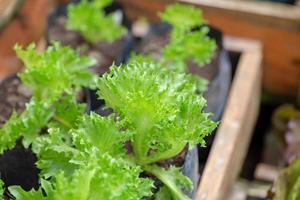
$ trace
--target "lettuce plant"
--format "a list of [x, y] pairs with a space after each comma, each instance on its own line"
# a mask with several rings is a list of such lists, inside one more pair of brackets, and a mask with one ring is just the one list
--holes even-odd
[[159, 65], [144, 63], [136, 63], [121, 67], [113, 66], [110, 73], [105, 74], [100, 78], [98, 83], [99, 91], [99, 96], [104, 99], [108, 106], [112, 108], [117, 115], [122, 128], [126, 130], [134, 133], [133, 137], [131, 141], [134, 155], [134, 161], [143, 167], [143, 169], [156, 176], [168, 187], [172, 194], [174, 199], [188, 199], [183, 193], [181, 189], [187, 185], [189, 189], [190, 183], [182, 174], [178, 173], [178, 169], [172, 167], [171, 169], [165, 170], [155, 165], [156, 162], [169, 159], [179, 154], [187, 145], [192, 148], [197, 144], [205, 145], [204, 137], [211, 133], [217, 124], [209, 119], [210, 114], [205, 113], [202, 111], [206, 103], [205, 99], [195, 93], [196, 89], [195, 82], [191, 79], [190, 75], [173, 71]]
[[[215, 41], [209, 38], [207, 34], [209, 30], [204, 24], [205, 22], [203, 18], [202, 13], [199, 9], [193, 7], [193, 6], [177, 4], [173, 4], [168, 6], [164, 12], [160, 14], [161, 19], [166, 22], [173, 26], [170, 35], [170, 42], [163, 49], [163, 59], [174, 62], [176, 67], [176, 65], [179, 66], [186, 65], [187, 60], [192, 60], [200, 66], [209, 62], [214, 51], [216, 47]], [[186, 72], [186, 67], [184, 67], [184, 68]]]
[[[216, 42], [207, 36], [209, 29], [204, 24], [205, 22], [203, 18], [201, 10], [198, 9], [192, 6], [180, 4], [173, 4], [168, 6], [164, 12], [159, 14], [162, 21], [166, 22], [172, 26], [169, 43], [162, 48], [162, 54], [161, 59], [157, 60], [148, 55], [133, 55], [131, 59], [133, 62], [148, 61], [155, 62], [159, 65], [168, 67], [181, 73], [189, 73], [188, 62], [192, 61], [196, 63], [198, 67], [202, 67], [205, 64], [209, 63], [216, 48]], [[190, 75], [196, 81], [197, 91], [203, 92], [206, 89], [207, 81], [197, 75]]]
[[68, 47], [62, 47], [56, 42], [44, 52], [40, 54], [36, 52], [34, 44], [29, 45], [25, 51], [18, 45], [15, 47], [17, 55], [22, 59], [26, 67], [24, 71], [19, 74], [23, 84], [29, 88], [32, 92], [33, 96], [29, 103], [26, 106], [26, 110], [19, 115], [13, 113], [9, 120], [0, 130], [0, 153], [13, 147], [18, 139], [22, 139], [23, 145], [27, 147], [31, 144], [43, 129], [47, 127], [57, 126], [64, 130], [69, 129], [75, 126], [75, 122], [77, 115], [82, 114], [84, 110], [84, 106], [76, 103], [76, 94], [81, 87], [85, 86], [94, 87], [96, 76], [86, 69], [95, 63], [94, 59], [87, 57], [82, 57], [75, 51]]
[[104, 10], [105, 7], [111, 4], [112, 0], [93, 0], [89, 1], [87, 0], [83, 0], [76, 4], [71, 4], [68, 8], [68, 23], [67, 25], [69, 29], [79, 32], [88, 42], [92, 43], [96, 43], [100, 41], [112, 42], [124, 35], [126, 29], [117, 23], [114, 19], [113, 14], [106, 14]]
[[19, 45], [14, 46], [17, 55], [22, 61], [26, 67], [24, 71], [19, 74], [23, 84], [30, 89], [35, 97], [39, 99], [47, 99], [60, 97], [62, 93], [71, 93], [75, 90], [79, 89], [83, 86], [92, 87], [97, 76], [88, 70], [88, 68], [96, 64], [96, 60], [90, 57], [80, 56], [78, 52], [68, 47], [63, 47], [58, 43], [54, 43], [53, 45], [48, 47], [43, 53], [37, 53], [36, 48], [34, 44], [29, 45], [25, 50]]

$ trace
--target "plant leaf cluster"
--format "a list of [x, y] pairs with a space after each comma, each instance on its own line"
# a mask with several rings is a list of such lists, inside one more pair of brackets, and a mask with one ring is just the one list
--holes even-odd
[[43, 130], [47, 127], [57, 126], [63, 129], [68, 129], [74, 126], [78, 115], [84, 112], [84, 106], [80, 104], [76, 103], [76, 94], [80, 88], [84, 86], [93, 87], [96, 80], [96, 76], [86, 69], [96, 63], [94, 59], [87, 57], [80, 57], [78, 53], [69, 47], [62, 47], [59, 43], [55, 43], [42, 53], [37, 53], [34, 44], [29, 45], [24, 51], [20, 46], [16, 45], [15, 49], [18, 56], [26, 66], [25, 70], [19, 75], [24, 85], [31, 89], [33, 96], [29, 103], [26, 106], [26, 110], [19, 115], [14, 112], [8, 121], [0, 130], [0, 153], [7, 149], [14, 147], [17, 140], [22, 139], [23, 146], [28, 147]]
[[296, 158], [286, 169], [285, 168], [275, 182], [274, 187], [273, 185], [272, 199], [277, 200], [296, 200], [300, 198], [300, 158]]
[[[148, 55], [137, 55], [133, 54], [131, 60], [133, 62], [155, 62], [159, 65], [168, 67], [181, 73], [189, 73], [188, 64], [191, 61], [196, 63], [198, 67], [202, 67], [205, 64], [209, 63], [216, 49], [216, 42], [208, 36], [209, 28], [204, 25], [205, 21], [200, 10], [192, 6], [180, 4], [176, 3], [168, 6], [164, 12], [159, 14], [161, 20], [171, 25], [170, 38], [169, 43], [162, 48], [162, 55], [160, 59], [156, 60]], [[197, 90], [201, 92], [205, 90], [207, 85], [207, 81], [197, 75], [191, 75], [196, 82], [197, 86]]]
[[[209, 62], [215, 50], [216, 46], [215, 41], [208, 37], [207, 34], [209, 30], [208, 27], [204, 26], [205, 21], [204, 21], [201, 10], [198, 9], [192, 6], [179, 4], [173, 4], [168, 6], [164, 12], [160, 14], [161, 19], [166, 22], [172, 25], [172, 29], [170, 35], [170, 40], [168, 44], [163, 48], [163, 59], [179, 64], [176, 65], [183, 65], [185, 66], [188, 61], [192, 60], [201, 66]], [[185, 67], [185, 71], [187, 71], [187, 67]]]
[[[207, 102], [201, 95], [196, 94], [199, 82], [191, 75], [182, 70], [174, 70], [164, 65], [173, 63], [163, 62], [152, 62], [149, 57], [137, 56], [130, 64], [119, 66], [114, 65], [102, 77], [96, 78], [87, 68], [96, 63], [92, 58], [79, 56], [77, 52], [67, 47], [61, 47], [57, 42], [42, 53], [37, 53], [33, 44], [25, 50], [16, 45], [17, 55], [21, 58], [27, 68], [19, 75], [23, 83], [32, 91], [33, 95], [24, 112], [19, 115], [15, 113], [0, 130], [0, 153], [15, 146], [16, 142], [20, 139], [26, 148], [30, 148], [37, 156], [38, 160], [36, 164], [41, 171], [40, 176], [40, 186], [38, 190], [25, 191], [19, 186], [10, 186], [7, 190], [18, 200], [40, 199], [51, 200], [72, 199], [85, 200], [102, 199], [119, 200], [123, 199], [138, 200], [153, 196], [154, 182], [148, 175], [156, 176], [164, 185], [155, 196], [156, 199], [183, 200], [188, 200], [186, 192], [192, 189], [192, 182], [180, 172], [180, 168], [173, 166], [167, 169], [158, 166], [157, 162], [167, 160], [176, 156], [187, 147], [192, 148], [198, 144], [205, 146], [204, 138], [214, 130], [217, 124], [210, 119], [210, 114], [202, 112]], [[85, 107], [76, 101], [76, 95], [81, 87], [97, 88], [100, 99], [104, 99], [108, 107], [113, 108], [113, 113], [105, 118], [93, 113], [84, 113]], [[110, 0], [102, 1], [95, 0], [91, 2], [84, 1], [69, 8], [69, 15], [72, 9], [79, 10], [77, 14], [88, 11], [93, 7], [91, 13], [95, 15], [111, 2]], [[174, 60], [173, 65], [179, 66], [178, 62]]]
[[26, 67], [24, 71], [19, 74], [23, 84], [31, 90], [34, 96], [38, 99], [51, 99], [60, 97], [63, 92], [68, 93], [73, 93], [73, 90], [78, 90], [83, 86], [92, 87], [96, 77], [94, 74], [86, 69], [96, 64], [96, 60], [90, 57], [80, 56], [78, 52], [69, 47], [63, 47], [57, 42], [47, 48], [47, 50], [38, 54], [34, 43], [30, 45], [25, 49], [18, 45], [15, 46], [15, 50], [17, 55], [22, 61]]
[[126, 29], [117, 23], [114, 18], [112, 13], [107, 15], [104, 10], [105, 7], [111, 4], [112, 0], [93, 0], [91, 1], [83, 0], [76, 4], [71, 4], [68, 8], [68, 23], [67, 25], [69, 29], [79, 32], [87, 41], [94, 44], [101, 41], [112, 42], [122, 37], [126, 33]]
[[122, 128], [134, 134], [131, 141], [133, 152], [133, 156], [134, 162], [142, 166], [144, 170], [154, 175], [160, 179], [172, 193], [173, 199], [189, 199], [183, 192], [182, 188], [190, 188], [190, 183], [176, 168], [172, 167], [168, 170], [163, 170], [156, 166], [155, 163], [162, 160], [166, 160], [179, 154], [187, 145], [191, 148], [198, 144], [205, 145], [204, 137], [210, 134], [218, 124], [210, 120], [210, 115], [202, 111], [206, 103], [205, 99], [195, 93], [196, 89], [196, 85], [190, 75], [169, 70], [168, 68], [153, 64], [145, 63], [132, 63], [125, 66], [118, 67], [112, 65], [110, 73], [103, 74], [103, 77], [98, 80], [99, 96], [104, 99], [108, 107], [111, 107], [117, 115]]

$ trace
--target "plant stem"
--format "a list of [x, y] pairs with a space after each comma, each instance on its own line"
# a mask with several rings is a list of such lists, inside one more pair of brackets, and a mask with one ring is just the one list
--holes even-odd
[[180, 144], [172, 145], [176, 147], [177, 148], [171, 148], [170, 150], [162, 152], [155, 153], [151, 155], [146, 157], [142, 160], [139, 163], [139, 164], [144, 165], [154, 163], [159, 161], [168, 159], [173, 157], [179, 154], [184, 148], [186, 144], [184, 142], [183, 144]]
[[176, 184], [176, 182], [170, 178], [170, 176], [165, 169], [162, 168], [157, 166], [150, 165], [147, 165], [143, 166], [143, 169], [148, 172], [155, 176], [164, 183], [171, 192], [173, 197], [174, 196], [175, 196], [177, 200], [190, 200], [190, 198], [185, 195]]

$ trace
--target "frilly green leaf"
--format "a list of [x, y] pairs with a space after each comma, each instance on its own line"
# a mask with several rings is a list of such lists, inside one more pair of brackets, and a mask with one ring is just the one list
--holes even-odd
[[68, 8], [68, 28], [72, 30], [77, 31], [88, 41], [92, 43], [96, 43], [101, 41], [112, 42], [120, 38], [126, 33], [126, 29], [117, 23], [114, 19], [113, 14], [106, 14], [103, 8], [111, 3], [111, 0], [98, 0], [86, 1], [81, 1], [76, 4], [71, 4]]

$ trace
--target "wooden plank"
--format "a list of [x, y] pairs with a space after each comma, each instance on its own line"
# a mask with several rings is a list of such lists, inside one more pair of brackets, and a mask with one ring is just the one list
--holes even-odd
[[20, 62], [16, 57], [13, 47], [16, 43], [18, 43], [25, 46], [32, 42], [38, 42], [41, 37], [44, 33], [46, 23], [46, 19], [48, 14], [54, 6], [54, 2], [51, 0], [26, 0], [22, 5], [18, 13], [18, 15], [11, 20], [0, 33], [0, 80], [5, 78], [10, 75], [15, 73], [20, 70], [22, 66]]
[[22, 2], [22, 0], [1, 0], [0, 3], [0, 30], [6, 25], [17, 10], [20, 6]]
[[[263, 87], [266, 92], [273, 95], [279, 95], [295, 97], [300, 83], [300, 18], [300, 8], [296, 6], [292, 6], [266, 2], [255, 2], [227, 0], [178, 0], [182, 2], [192, 3], [202, 9], [206, 20], [212, 25], [221, 29], [225, 34], [240, 37], [246, 37], [262, 41], [264, 47], [263, 51], [264, 55], [263, 68], [264, 66], [263, 81]], [[123, 5], [130, 19], [134, 20], [141, 16], [147, 17], [152, 22], [160, 21], [156, 13], [163, 10], [166, 4], [175, 2], [175, 0], [141, 0], [137, 1], [133, 0], [119, 0]]]
[[[250, 139], [258, 114], [260, 98], [261, 78], [262, 70], [261, 66], [262, 56], [262, 46], [258, 43], [254, 43], [247, 51], [246, 46], [241, 48], [242, 52], [229, 97], [221, 124], [218, 130], [207, 162], [204, 171], [197, 194], [197, 200], [225, 200], [238, 174], [247, 151]], [[230, 37], [231, 42], [235, 41]]]

